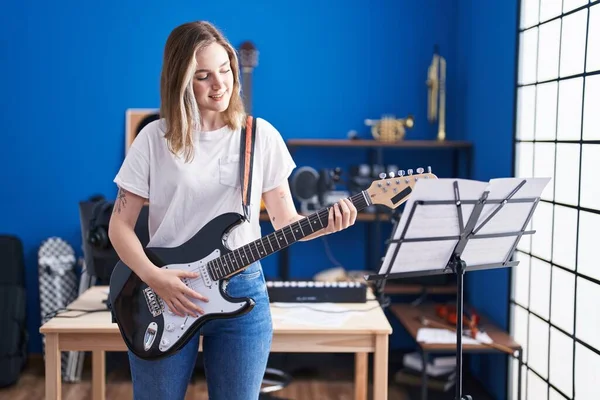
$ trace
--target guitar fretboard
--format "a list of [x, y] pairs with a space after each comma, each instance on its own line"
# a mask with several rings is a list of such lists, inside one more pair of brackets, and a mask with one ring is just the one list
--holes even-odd
[[[218, 258], [211, 260], [208, 264], [209, 273], [214, 280], [219, 280], [232, 274], [246, 267], [254, 262], [266, 257], [324, 228], [328, 225], [328, 220], [330, 207], [327, 207], [259, 239], [249, 243]], [[369, 197], [367, 191], [363, 191], [349, 198], [359, 212], [360, 211], [370, 205]]]
[[242, 68], [242, 88], [243, 98], [245, 110], [248, 114], [252, 114], [252, 70], [249, 68]]

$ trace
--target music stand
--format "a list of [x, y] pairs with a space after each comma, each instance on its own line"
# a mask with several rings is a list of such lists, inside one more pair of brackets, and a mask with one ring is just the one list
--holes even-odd
[[[535, 233], [535, 230], [526, 230], [543, 191], [550, 178], [500, 178], [484, 182], [462, 179], [422, 179], [416, 183], [399, 221], [393, 232], [378, 274], [365, 276], [366, 280], [376, 281], [377, 292], [382, 293], [387, 280], [420, 276], [452, 273], [456, 275], [457, 291], [456, 307], [457, 316], [463, 316], [463, 281], [465, 272], [517, 266], [519, 261], [510, 261], [521, 237]], [[463, 327], [462, 318], [458, 317], [456, 325], [456, 400], [470, 400], [471, 396], [462, 396], [462, 345]]]

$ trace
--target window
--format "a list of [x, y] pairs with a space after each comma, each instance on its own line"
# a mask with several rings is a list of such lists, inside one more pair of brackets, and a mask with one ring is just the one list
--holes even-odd
[[[600, 168], [600, 0], [521, 0], [520, 7], [518, 63], [516, 89], [515, 153], [514, 168], [516, 177], [552, 177], [532, 218], [531, 227], [537, 233], [521, 240], [514, 255], [521, 265], [512, 268], [510, 311], [511, 333], [523, 347], [521, 398], [531, 400], [549, 400], [598, 399], [600, 376], [600, 258], [597, 236], [600, 225], [600, 185], [595, 174]], [[517, 399], [519, 361], [515, 359], [509, 364], [510, 390], [513, 399]]]

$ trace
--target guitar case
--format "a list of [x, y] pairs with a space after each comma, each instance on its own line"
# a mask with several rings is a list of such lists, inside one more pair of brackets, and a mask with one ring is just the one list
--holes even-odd
[[17, 382], [26, 363], [28, 354], [27, 347], [29, 340], [26, 324], [25, 262], [22, 241], [18, 237], [11, 235], [0, 235], [0, 275], [0, 324], [2, 328], [0, 332], [0, 388], [11, 386]]
[[[58, 312], [64, 309], [77, 298], [78, 291], [77, 276], [75, 271], [76, 261], [75, 253], [71, 245], [61, 238], [51, 237], [43, 241], [38, 251], [38, 264], [41, 320], [43, 325]], [[61, 368], [62, 380], [71, 382], [79, 379], [69, 372], [69, 366], [73, 364], [73, 359], [79, 357], [78, 352], [70, 351], [61, 353]], [[43, 336], [43, 345], [45, 349], [45, 340]]]

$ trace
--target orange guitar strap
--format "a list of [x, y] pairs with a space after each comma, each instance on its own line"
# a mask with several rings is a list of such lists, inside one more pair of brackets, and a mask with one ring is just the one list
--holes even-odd
[[249, 115], [246, 120], [246, 124], [242, 128], [242, 132], [240, 140], [240, 176], [242, 200], [242, 207], [246, 221], [250, 221], [250, 213], [251, 193], [254, 152], [254, 146], [256, 134], [256, 122], [254, 118]]

